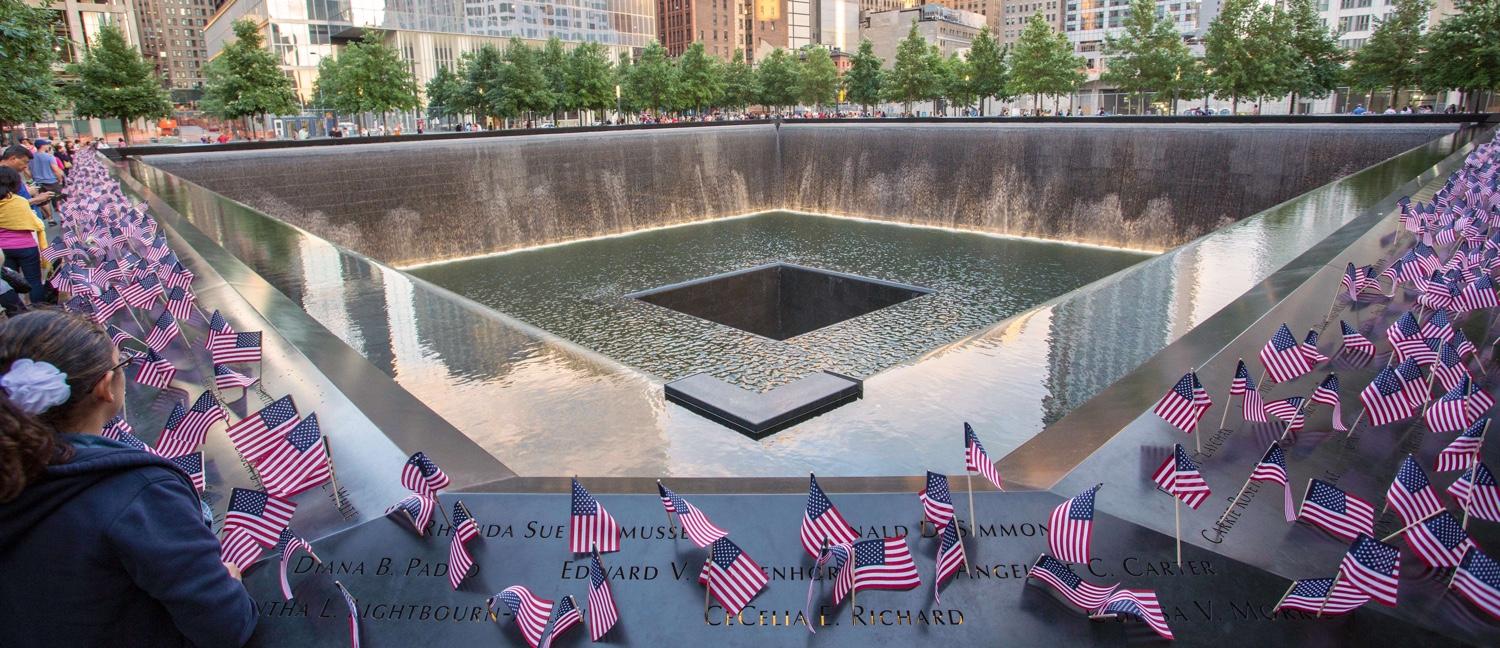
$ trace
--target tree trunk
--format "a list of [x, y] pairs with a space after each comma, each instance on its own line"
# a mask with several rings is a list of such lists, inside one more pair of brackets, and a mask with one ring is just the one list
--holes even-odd
[[128, 121], [124, 116], [119, 117], [122, 127], [122, 137], [128, 147], [131, 144]]
[[1296, 115], [1296, 102], [1297, 94], [1294, 90], [1289, 96], [1289, 115]]
[[1232, 106], [1231, 110], [1233, 116], [1238, 114], [1238, 106], [1239, 96], [1236, 94], [1232, 94]]

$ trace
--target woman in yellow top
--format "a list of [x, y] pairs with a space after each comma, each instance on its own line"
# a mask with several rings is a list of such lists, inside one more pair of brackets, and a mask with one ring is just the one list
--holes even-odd
[[22, 180], [19, 172], [7, 167], [0, 167], [0, 248], [4, 255], [4, 265], [21, 272], [31, 286], [31, 301], [38, 304], [45, 296], [45, 287], [42, 280], [42, 261], [40, 250], [48, 246], [43, 223], [36, 217], [27, 200], [19, 195]]

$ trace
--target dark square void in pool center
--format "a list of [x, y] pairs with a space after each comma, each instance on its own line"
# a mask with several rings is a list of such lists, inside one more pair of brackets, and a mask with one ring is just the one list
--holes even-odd
[[783, 263], [772, 263], [635, 293], [626, 296], [775, 340], [785, 340], [931, 293], [929, 289], [855, 275]]

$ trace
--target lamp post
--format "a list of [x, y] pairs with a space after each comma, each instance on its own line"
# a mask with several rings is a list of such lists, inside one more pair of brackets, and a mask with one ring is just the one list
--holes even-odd
[[617, 123], [623, 120], [621, 105], [622, 92], [620, 84], [616, 84], [614, 88], [617, 106], [617, 118], [616, 116]]

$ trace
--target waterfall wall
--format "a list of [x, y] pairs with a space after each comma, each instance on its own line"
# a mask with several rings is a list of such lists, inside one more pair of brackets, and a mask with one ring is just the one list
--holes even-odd
[[476, 255], [764, 210], [788, 209], [1144, 249], [1167, 249], [1455, 130], [1455, 124], [996, 124], [756, 124], [723, 127], [555, 134], [147, 156], [144, 161], [354, 250], [397, 265]]

